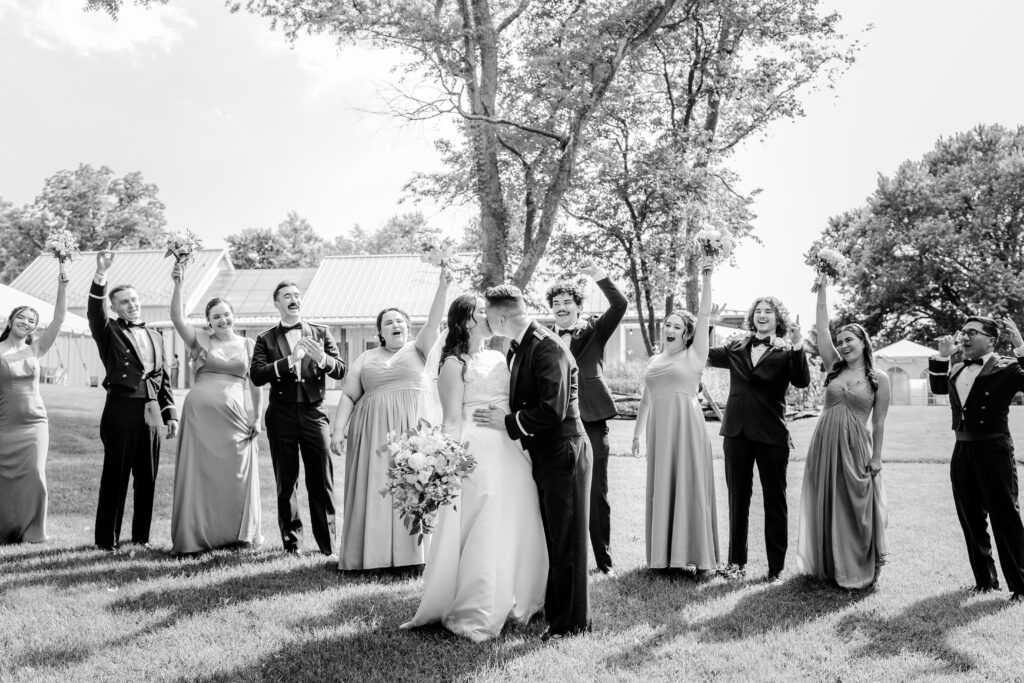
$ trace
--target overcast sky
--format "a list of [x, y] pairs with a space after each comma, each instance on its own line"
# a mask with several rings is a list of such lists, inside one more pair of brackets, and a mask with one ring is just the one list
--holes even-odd
[[[432, 141], [439, 131], [378, 115], [392, 80], [387, 57], [361, 48], [338, 52], [328, 39], [304, 39], [293, 49], [261, 19], [242, 13], [231, 15], [218, 0], [172, 0], [169, 6], [146, 11], [127, 5], [119, 22], [80, 9], [85, 0], [0, 0], [0, 197], [21, 205], [32, 201], [49, 175], [85, 163], [110, 166], [118, 175], [137, 170], [159, 187], [171, 228], [192, 228], [212, 246], [244, 228], [276, 225], [292, 209], [308, 219], [327, 238], [359, 224], [373, 230], [393, 214], [416, 208], [400, 202], [402, 186], [414, 172], [438, 169]], [[813, 310], [812, 276], [800, 257], [831, 216], [861, 204], [874, 188], [878, 173], [891, 174], [902, 160], [918, 158], [943, 137], [985, 122], [1016, 126], [1022, 119], [1020, 28], [1024, 23], [1024, 2], [981, 0], [968, 4], [946, 0], [838, 0], [828, 3], [844, 16], [844, 30], [853, 35], [872, 23], [857, 61], [834, 89], [806, 95], [806, 117], [774, 125], [765, 137], [745, 144], [733, 161], [747, 188], [762, 187], [756, 206], [756, 231], [764, 245], [748, 244], [737, 252], [737, 269], [724, 269], [716, 279], [716, 300], [741, 309], [759, 292], [779, 295], [808, 327]], [[460, 229], [468, 214], [423, 205], [429, 220], [440, 228]]]

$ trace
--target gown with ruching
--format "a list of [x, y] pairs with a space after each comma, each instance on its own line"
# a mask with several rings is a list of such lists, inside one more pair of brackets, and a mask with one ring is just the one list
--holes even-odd
[[710, 570], [717, 568], [719, 561], [718, 531], [712, 449], [697, 395], [704, 363], [691, 348], [678, 355], [659, 354], [652, 357], [645, 374], [645, 384], [650, 406], [647, 426], [646, 540], [647, 562], [649, 568], [692, 568]]
[[889, 551], [885, 529], [887, 518], [885, 497], [879, 473], [873, 477], [867, 470], [872, 454], [872, 437], [866, 425], [875, 399], [870, 383], [864, 380], [849, 386], [833, 381], [825, 389], [824, 409], [812, 436], [806, 462], [802, 492], [797, 560], [800, 570], [821, 580], [833, 581], [844, 588], [864, 588], [873, 582], [877, 565], [882, 564]]
[[0, 360], [0, 543], [27, 542], [43, 542], [46, 538], [47, 490], [45, 471], [49, 440], [47, 414], [39, 392], [39, 364], [33, 348], [27, 347], [20, 351]]
[[201, 345], [195, 358], [196, 378], [182, 408], [174, 484], [171, 524], [172, 553], [191, 553], [240, 544], [259, 546], [262, 542], [257, 438], [249, 438], [249, 420], [244, 406], [252, 341], [246, 340], [246, 354], [228, 357], [221, 348], [209, 349]]
[[391, 496], [381, 496], [379, 491], [387, 482], [388, 458], [378, 452], [386, 442], [388, 432], [403, 431], [416, 426], [420, 418], [428, 415], [428, 392], [424, 361], [412, 341], [393, 354], [381, 348], [368, 351], [363, 359], [361, 377], [363, 393], [357, 401], [350, 418], [346, 448], [344, 506], [344, 514], [340, 543], [339, 570], [358, 570], [423, 564], [429, 544], [429, 535], [419, 544], [415, 535], [410, 534], [397, 511], [393, 509]]
[[476, 470], [465, 480], [460, 497], [452, 505], [441, 507], [424, 571], [424, 593], [414, 618], [403, 629], [440, 621], [451, 632], [479, 642], [499, 635], [508, 618], [524, 624], [543, 604], [548, 572], [548, 559], [536, 485], [533, 479], [530, 460], [519, 443], [510, 439], [504, 431], [475, 426], [472, 415], [475, 408], [495, 404], [508, 411], [509, 373], [503, 353], [487, 350], [474, 354], [466, 369], [462, 438], [478, 461]]

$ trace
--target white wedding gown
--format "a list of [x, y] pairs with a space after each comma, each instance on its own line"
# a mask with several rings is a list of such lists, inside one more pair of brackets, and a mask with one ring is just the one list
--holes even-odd
[[466, 370], [462, 437], [477, 460], [477, 470], [465, 481], [461, 495], [454, 505], [441, 508], [424, 569], [424, 593], [415, 616], [403, 629], [441, 621], [451, 632], [478, 642], [497, 636], [508, 618], [524, 623], [542, 606], [548, 573], [548, 560], [536, 486], [532, 477], [529, 455], [503, 431], [478, 427], [472, 422], [473, 409], [493, 403], [508, 409], [509, 373], [503, 354], [487, 349], [473, 356]]

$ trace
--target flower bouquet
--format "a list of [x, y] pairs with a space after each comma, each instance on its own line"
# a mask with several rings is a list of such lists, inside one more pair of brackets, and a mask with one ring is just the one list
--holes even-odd
[[63, 228], [54, 230], [46, 239], [44, 249], [58, 259], [62, 273], [67, 262], [77, 259], [79, 255], [79, 242], [77, 236], [68, 230]]
[[382, 496], [392, 496], [393, 507], [398, 510], [410, 534], [418, 534], [417, 543], [422, 544], [424, 536], [433, 532], [439, 508], [444, 505], [451, 504], [459, 497], [464, 479], [476, 469], [477, 461], [469, 451], [467, 443], [459, 443], [449, 435], [442, 432], [441, 428], [421, 419], [417, 427], [401, 432], [390, 432], [379, 453], [389, 459], [387, 482], [379, 491]]
[[202, 241], [194, 234], [189, 229], [184, 233], [172, 233], [167, 237], [165, 258], [174, 256], [176, 264], [185, 265], [194, 260], [196, 251], [202, 248]]
[[438, 239], [438, 235], [426, 234], [420, 238], [421, 256], [422, 261], [444, 269], [450, 271], [454, 270], [457, 265], [455, 240], [448, 238]]
[[732, 238], [728, 233], [715, 229], [706, 229], [698, 232], [694, 237], [694, 246], [696, 250], [700, 255], [710, 257], [718, 261], [724, 260], [729, 258], [734, 248], [734, 242]]
[[[847, 274], [850, 264], [849, 259], [835, 249], [828, 247], [820, 247], [815, 254], [813, 246], [811, 250], [805, 257], [805, 263], [813, 267], [819, 275], [824, 275], [834, 282]], [[810, 292], [817, 292], [820, 287], [817, 280], [812, 287]]]

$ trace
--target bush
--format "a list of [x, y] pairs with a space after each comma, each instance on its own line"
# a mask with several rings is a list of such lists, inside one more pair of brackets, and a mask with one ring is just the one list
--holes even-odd
[[642, 394], [644, 385], [644, 376], [647, 364], [647, 360], [632, 359], [625, 362], [611, 362], [604, 365], [604, 375], [607, 383], [613, 394], [638, 397]]

